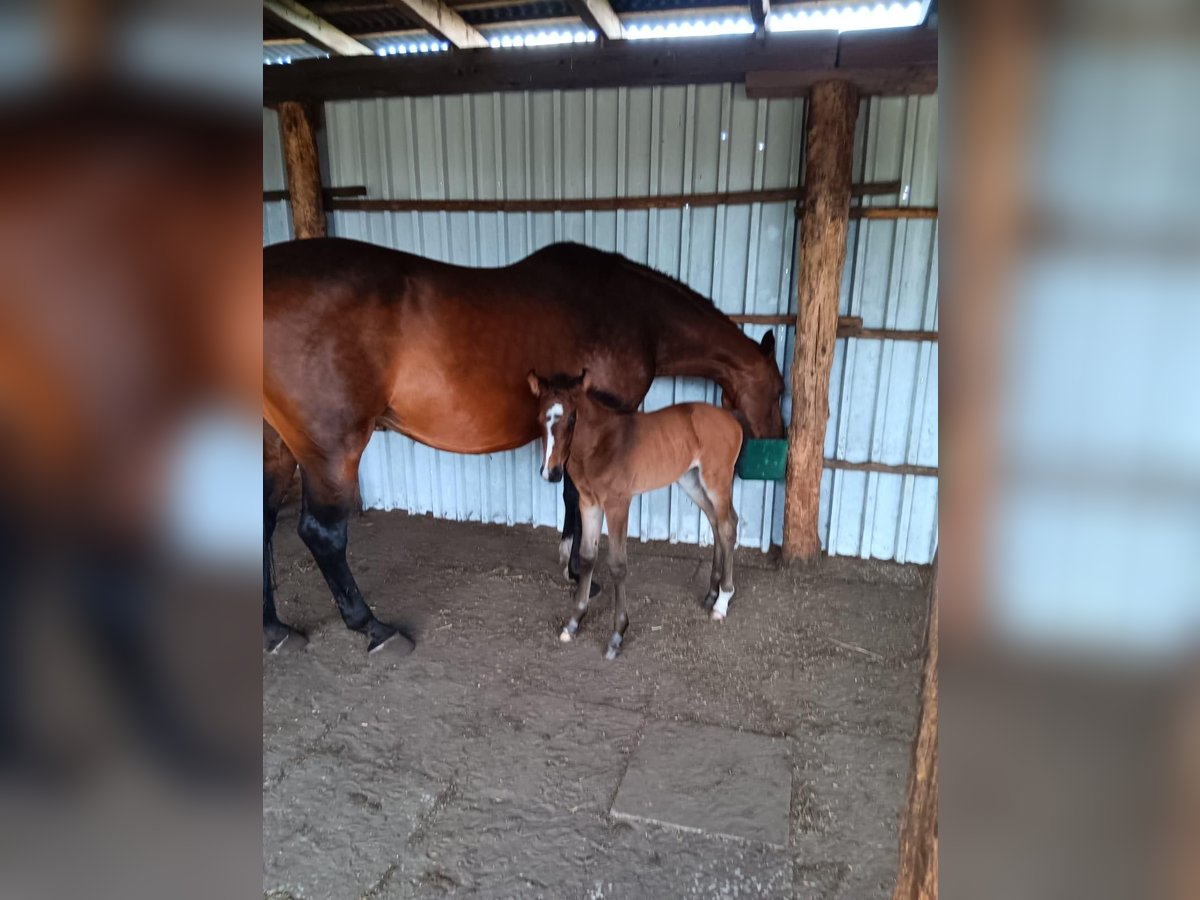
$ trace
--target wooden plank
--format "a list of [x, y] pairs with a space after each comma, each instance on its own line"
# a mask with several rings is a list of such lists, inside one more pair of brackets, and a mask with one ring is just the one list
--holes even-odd
[[294, 238], [300, 239], [326, 236], [326, 221], [322, 198], [318, 157], [312, 111], [306, 104], [296, 101], [280, 103], [278, 111], [286, 176], [290, 196]]
[[938, 896], [938, 865], [939, 843], [938, 834], [939, 764], [938, 760], [939, 718], [939, 630], [938, 561], [935, 553], [930, 589], [925, 659], [923, 669], [919, 716], [913, 747], [905, 810], [901, 831], [899, 872], [892, 900], [935, 900]]
[[836, 66], [837, 35], [831, 31], [772, 36], [762, 43], [751, 35], [724, 37], [718, 40], [631, 41], [524, 48], [518, 52], [491, 48], [467, 50], [450, 54], [343, 58], [298, 61], [286, 66], [268, 66], [263, 69], [264, 101], [271, 106], [285, 99], [308, 98], [325, 100], [388, 96], [422, 96], [539, 89], [564, 89], [632, 85], [712, 84], [743, 81], [749, 70], [795, 68], [828, 72]]
[[389, 0], [389, 2], [411, 16], [432, 33], [459, 49], [488, 47], [487, 39], [476, 29], [465, 21], [459, 14], [440, 0]]
[[[939, 342], [939, 332], [912, 330], [876, 328], [864, 328], [861, 317], [851, 316], [842, 316], [838, 318], [837, 337], [842, 338]], [[747, 324], [795, 327], [797, 317], [793, 314], [733, 314], [728, 317], [737, 324]]]
[[819, 557], [818, 513], [826, 426], [829, 415], [829, 383], [837, 332], [841, 276], [845, 261], [850, 209], [854, 136], [859, 97], [853, 85], [843, 81], [825, 81], [814, 87], [809, 101], [805, 156], [806, 199], [801, 232], [795, 350], [792, 369], [792, 424], [787, 435], [789, 440], [782, 552], [785, 562], [812, 561]]
[[622, 23], [607, 0], [568, 0], [568, 4], [572, 9], [589, 27], [610, 40], [618, 40], [624, 37], [624, 33]]
[[750, 0], [749, 7], [750, 5], [751, 18], [755, 25], [757, 33], [765, 31], [766, 20], [770, 13], [770, 0]]
[[[323, 188], [322, 195], [327, 208], [332, 201], [337, 198], [345, 198], [362, 197], [367, 194], [367, 188], [363, 186], [341, 186], [337, 187]], [[263, 202], [270, 202], [285, 201], [290, 199], [289, 190], [283, 190], [263, 191]]]
[[372, 50], [334, 26], [294, 0], [263, 0], [263, 8], [303, 33], [309, 38], [332, 53], [341, 56], [374, 56]]
[[748, 72], [745, 78], [746, 97], [754, 99], [805, 97], [815, 84], [834, 77], [852, 83], [863, 95], [894, 96], [922, 95], [936, 93], [938, 85], [936, 58], [921, 65], [891, 67], [881, 66], [850, 68], [840, 63], [834, 71], [825, 73], [792, 69], [765, 69]]
[[870, 461], [866, 462], [851, 462], [837, 459], [825, 458], [823, 462], [823, 468], [848, 471], [873, 472], [938, 478], [939, 474], [939, 468], [909, 464], [889, 464]]
[[[506, 213], [588, 211], [641, 210], [797, 201], [803, 201], [804, 188], [785, 188], [727, 192], [621, 197], [538, 199], [362, 199], [334, 201], [330, 208], [343, 211], [437, 212], [502, 212]], [[899, 182], [884, 182], [854, 186], [854, 196], [870, 196], [896, 194], [900, 188]]]
[[938, 207], [854, 207], [850, 213], [850, 218], [855, 219], [880, 220], [913, 219], [938, 219]]

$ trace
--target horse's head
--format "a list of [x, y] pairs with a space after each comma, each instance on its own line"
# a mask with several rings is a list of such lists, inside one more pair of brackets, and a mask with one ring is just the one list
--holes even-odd
[[543, 460], [540, 472], [543, 478], [551, 482], [559, 482], [562, 478], [565, 465], [568, 460], [577, 417], [578, 402], [587, 388], [588, 377], [585, 369], [579, 376], [558, 374], [544, 379], [531, 370], [527, 377], [532, 394], [538, 399], [538, 421], [542, 430]]
[[781, 407], [784, 383], [775, 359], [775, 340], [773, 332], [768, 331], [755, 352], [748, 356], [746, 362], [731, 373], [729, 384], [724, 386], [722, 397], [723, 406], [739, 413], [752, 438], [779, 438], [784, 436]]

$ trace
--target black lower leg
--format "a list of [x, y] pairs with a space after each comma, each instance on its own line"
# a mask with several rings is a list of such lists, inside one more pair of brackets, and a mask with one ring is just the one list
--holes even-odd
[[298, 533], [312, 554], [328, 584], [343, 620], [349, 629], [365, 634], [370, 639], [369, 650], [374, 650], [399, 633], [395, 628], [377, 620], [362, 596], [346, 560], [349, 509], [321, 504], [311, 498], [306, 482]]
[[561, 536], [564, 540], [570, 538], [572, 542], [572, 552], [578, 544], [580, 516], [579, 507], [579, 492], [569, 474], [564, 471], [563, 484], [563, 496], [565, 511]]
[[279, 504], [277, 498], [276, 488], [271, 479], [266, 479], [264, 487], [263, 558], [263, 631], [264, 649], [270, 652], [276, 652], [290, 637], [298, 646], [307, 642], [307, 638], [285, 625], [278, 619], [274, 597], [275, 583], [273, 560], [273, 535], [277, 522]]

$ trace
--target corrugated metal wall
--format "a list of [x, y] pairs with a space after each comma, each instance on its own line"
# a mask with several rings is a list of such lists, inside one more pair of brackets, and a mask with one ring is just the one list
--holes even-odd
[[[278, 116], [274, 110], [263, 109], [263, 191], [286, 190], [286, 179], [283, 159]], [[286, 200], [263, 203], [263, 241], [265, 246], [292, 238], [290, 208]]]
[[[938, 466], [938, 345], [931, 342], [846, 339], [837, 341], [830, 388], [831, 415], [826, 436], [825, 458], [862, 462]], [[851, 223], [840, 313], [861, 316], [866, 327], [935, 331], [938, 326], [937, 220], [862, 220]], [[937, 478], [827, 469], [823, 476], [820, 525], [822, 541], [830, 555], [848, 555], [920, 563], [931, 562], [937, 542]], [[937, 97], [925, 97], [865, 100], [859, 116], [855, 176], [859, 182], [901, 181], [900, 205], [937, 206]], [[896, 205], [896, 197], [867, 201], [876, 205]]]
[[[325, 106], [330, 184], [367, 186], [370, 198], [565, 198], [777, 188], [797, 184], [803, 140], [802, 100], [749, 100], [737, 85], [523, 93], [343, 102]], [[795, 220], [790, 202], [701, 209], [527, 214], [334, 212], [331, 232], [465, 265], [504, 266], [555, 240], [576, 240], [627, 255], [687, 282], [728, 313], [783, 313], [794, 309]], [[462, 520], [558, 525], [562, 514], [560, 490], [537, 477], [534, 447], [479, 458], [439, 453], [394, 433], [379, 433], [371, 441], [360, 468], [363, 501], [372, 508], [399, 508]], [[833, 410], [827, 457], [936, 465], [936, 347], [911, 343], [839, 340], [831, 393]], [[936, 479], [827, 471], [822, 490], [821, 533], [831, 552], [926, 563], [936, 542]], [[936, 224], [876, 221], [853, 227], [842, 311], [863, 316], [866, 325], [912, 328], [936, 328]], [[911, 204], [936, 203], [936, 99], [865, 101], [856, 167], [859, 180], [904, 180]], [[708, 523], [676, 487], [640, 497], [631, 511], [630, 533], [645, 539], [711, 543]], [[741, 518], [739, 544], [765, 549], [781, 540], [783, 485], [738, 481], [734, 499]], [[686, 400], [717, 401], [714, 387], [700, 380], [658, 380], [646, 400], [647, 410]], [[264, 178], [267, 188], [283, 185], [276, 124], [265, 118]], [[264, 242], [282, 239], [287, 227], [285, 204], [264, 204]], [[777, 328], [779, 363], [791, 363], [792, 330]], [[757, 340], [767, 328], [747, 325], [746, 332]]]

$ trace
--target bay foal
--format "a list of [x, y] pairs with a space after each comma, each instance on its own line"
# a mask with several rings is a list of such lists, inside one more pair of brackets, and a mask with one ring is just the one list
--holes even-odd
[[614, 629], [605, 655], [611, 660], [619, 654], [627, 624], [625, 581], [627, 570], [626, 544], [629, 505], [635, 495], [677, 483], [707, 516], [716, 539], [710, 585], [705, 601], [713, 620], [724, 620], [734, 589], [732, 574], [737, 518], [732, 502], [734, 469], [743, 439], [742, 427], [732, 413], [705, 403], [681, 403], [653, 413], [624, 412], [602, 392], [594, 389], [586, 369], [578, 376], [555, 375], [546, 379], [530, 371], [527, 381], [538, 402], [543, 445], [542, 477], [551, 482], [561, 481], [565, 468], [578, 489], [583, 532], [579, 547], [579, 576], [572, 615], [559, 637], [565, 643], [573, 638], [588, 607], [590, 586], [603, 520], [607, 516], [610, 542], [608, 562], [615, 592]]

